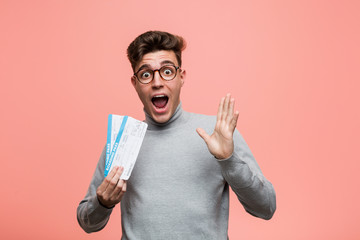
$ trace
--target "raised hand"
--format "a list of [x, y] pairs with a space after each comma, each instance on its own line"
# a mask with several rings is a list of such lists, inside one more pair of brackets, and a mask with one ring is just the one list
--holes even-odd
[[96, 194], [99, 201], [102, 205], [108, 208], [111, 208], [121, 201], [121, 200], [123, 196], [126, 191], [126, 181], [121, 179], [120, 178], [121, 175], [124, 169], [121, 167], [116, 166], [112, 170], [97, 189], [97, 190]]
[[234, 114], [234, 108], [235, 100], [228, 94], [222, 98], [218, 109], [216, 126], [211, 136], [207, 134], [204, 129], [200, 128], [196, 129], [197, 133], [202, 137], [206, 144], [210, 152], [215, 158], [220, 159], [224, 159], [228, 158], [232, 155], [234, 148], [233, 137], [233, 133], [235, 129], [239, 114], [237, 110]]

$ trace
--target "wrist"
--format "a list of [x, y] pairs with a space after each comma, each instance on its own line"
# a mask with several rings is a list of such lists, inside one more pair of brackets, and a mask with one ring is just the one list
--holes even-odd
[[99, 203], [99, 205], [100, 205], [105, 208], [107, 209], [111, 209], [115, 207], [115, 205], [110, 206], [110, 207], [101, 202], [101, 201], [97, 196], [97, 199]]

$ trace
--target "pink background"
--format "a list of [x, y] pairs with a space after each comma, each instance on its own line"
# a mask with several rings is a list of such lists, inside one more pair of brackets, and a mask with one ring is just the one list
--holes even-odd
[[182, 94], [184, 110], [207, 114], [216, 114], [218, 100], [229, 91], [237, 99], [236, 107], [240, 112], [238, 127], [248, 143], [267, 178], [274, 184], [277, 194], [277, 211], [272, 220], [266, 221], [247, 215], [233, 194], [231, 197], [229, 239], [360, 239], [359, 218], [360, 211], [359, 170], [359, 122], [360, 8], [360, 1], [237, 1], [117, 1], [113, 0], [97, 1], [22, 1], [0, 0], [0, 100], [1, 108], [0, 129], [1, 189], [0, 208], [1, 212], [0, 239], [119, 239], [121, 232], [119, 206], [115, 209], [106, 228], [101, 232], [88, 235], [81, 230], [76, 221], [76, 207], [84, 196], [100, 154], [106, 140], [107, 117], [109, 113], [128, 115], [140, 119], [144, 118], [141, 104], [130, 82], [132, 72], [125, 53], [128, 44], [139, 34], [148, 30], [163, 30], [182, 35], [189, 43], [183, 55], [183, 67], [188, 73]]

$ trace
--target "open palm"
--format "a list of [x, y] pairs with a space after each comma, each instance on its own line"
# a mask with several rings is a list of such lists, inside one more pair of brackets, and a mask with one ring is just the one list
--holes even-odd
[[217, 115], [217, 120], [214, 131], [211, 135], [207, 134], [204, 129], [200, 128], [196, 129], [198, 133], [204, 140], [210, 152], [215, 158], [220, 159], [225, 159], [231, 156], [234, 150], [233, 135], [237, 122], [239, 114], [237, 110], [234, 114], [234, 105], [235, 101], [230, 94], [227, 94], [226, 97], [223, 97], [220, 102]]

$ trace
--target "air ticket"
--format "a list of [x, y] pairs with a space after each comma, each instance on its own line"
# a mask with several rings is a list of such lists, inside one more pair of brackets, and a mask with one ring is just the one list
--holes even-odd
[[110, 114], [108, 118], [108, 130], [107, 134], [106, 155], [106, 159], [104, 175], [105, 175], [105, 178], [114, 166], [123, 166], [124, 170], [120, 178], [121, 179], [128, 180], [130, 176], [136, 161], [144, 137], [147, 129], [147, 124], [128, 116], [122, 116], [118, 115]]

